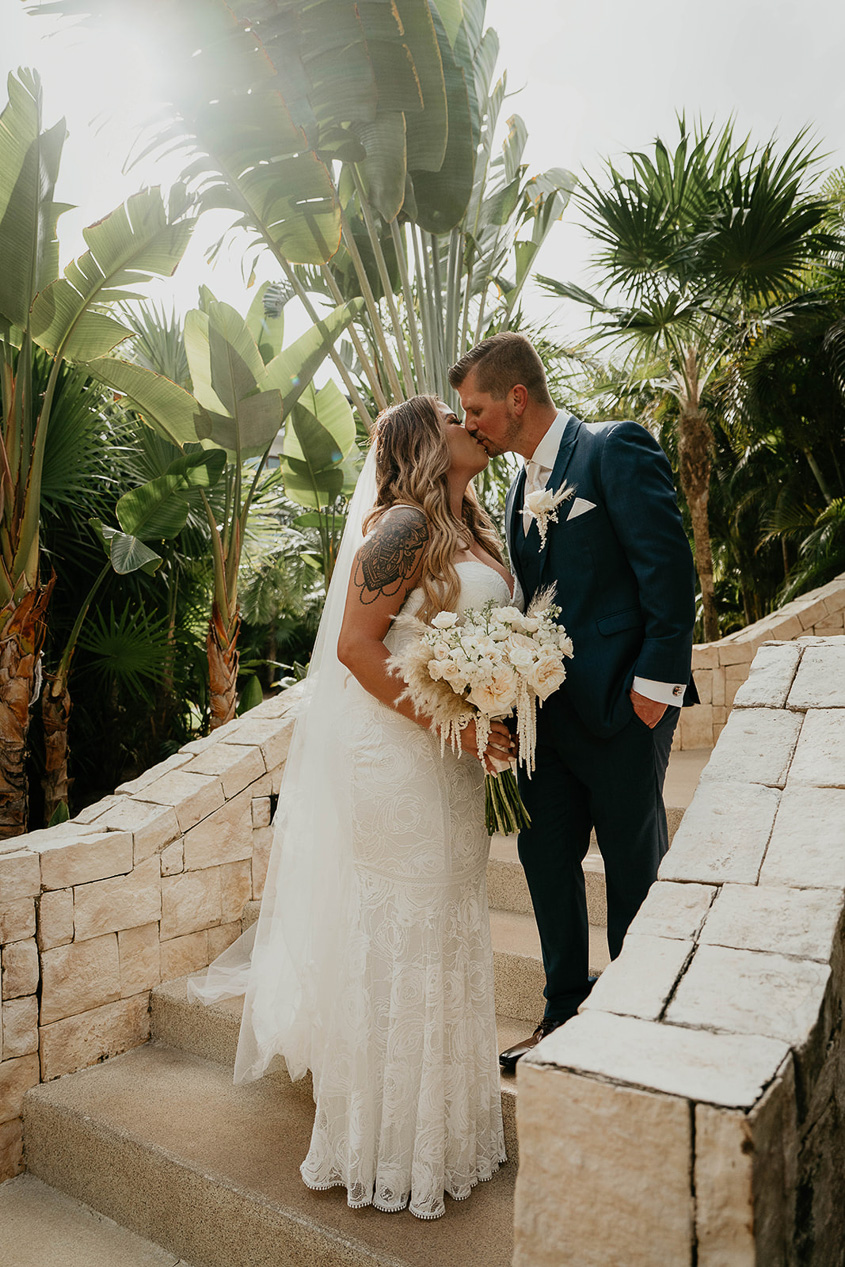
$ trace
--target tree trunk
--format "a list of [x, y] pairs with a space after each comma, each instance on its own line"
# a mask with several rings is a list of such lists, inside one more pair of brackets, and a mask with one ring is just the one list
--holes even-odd
[[68, 805], [68, 727], [72, 704], [64, 678], [53, 675], [46, 675], [42, 698], [42, 715], [45, 749], [45, 771], [42, 780], [44, 795], [44, 825], [48, 826], [56, 810], [63, 804]]
[[679, 422], [679, 468], [681, 485], [690, 513], [693, 531], [695, 562], [702, 594], [704, 638], [709, 643], [720, 638], [715, 600], [713, 568], [708, 509], [713, 437], [704, 410], [688, 408], [681, 411]]
[[233, 719], [236, 705], [236, 690], [239, 661], [237, 642], [240, 624], [239, 614], [235, 614], [231, 627], [227, 630], [216, 602], [213, 607], [207, 635], [207, 651], [209, 670], [211, 725], [212, 731]]
[[24, 834], [28, 826], [28, 791], [26, 775], [26, 757], [31, 705], [36, 694], [40, 652], [45, 632], [44, 617], [54, 583], [54, 577], [48, 584], [27, 593], [18, 604], [10, 603], [0, 613], [0, 841]]

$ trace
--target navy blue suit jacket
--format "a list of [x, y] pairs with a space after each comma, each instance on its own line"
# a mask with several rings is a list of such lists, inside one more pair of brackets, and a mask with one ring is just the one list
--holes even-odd
[[[567, 662], [567, 678], [561, 690], [589, 731], [599, 737], [610, 737], [630, 721], [633, 709], [628, 694], [634, 676], [670, 683], [690, 683], [683, 703], [698, 701], [690, 676], [696, 588], [692, 558], [677, 503], [670, 464], [659, 445], [645, 428], [633, 421], [586, 424], [570, 416], [548, 486], [556, 491], [565, 481], [575, 494], [558, 508], [558, 524], [550, 523], [545, 549], [541, 551], [536, 521], [525, 536], [521, 512], [525, 475], [522, 470], [507, 493], [506, 522], [511, 560], [528, 601], [539, 588], [555, 583], [561, 622], [573, 640], [574, 658]], [[543, 705], [543, 720], [553, 723], [562, 703], [555, 693]], [[568, 521], [576, 497], [594, 503], [594, 507]]]

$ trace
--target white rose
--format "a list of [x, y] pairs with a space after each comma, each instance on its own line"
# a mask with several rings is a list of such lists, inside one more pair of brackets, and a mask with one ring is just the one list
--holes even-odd
[[433, 659], [428, 662], [428, 672], [430, 677], [433, 681], [437, 681], [441, 679], [443, 675], [443, 666], [442, 661]]
[[543, 701], [551, 694], [561, 686], [566, 676], [566, 670], [557, 657], [550, 656], [541, 658], [533, 668], [526, 676], [527, 683], [536, 693], [539, 699]]
[[533, 665], [535, 657], [531, 650], [522, 646], [516, 645], [511, 645], [508, 649], [508, 657], [511, 665], [520, 673], [524, 675], [529, 672]]
[[571, 638], [563, 630], [559, 635], [558, 642], [559, 650], [566, 656], [572, 658], [573, 656], [573, 646]]
[[441, 674], [442, 678], [450, 683], [452, 683], [461, 676], [461, 669], [454, 661], [449, 660], [441, 662], [442, 673]]
[[521, 618], [522, 613], [514, 606], [507, 606], [499, 608], [493, 609], [491, 613], [492, 619], [497, 622], [505, 622], [509, 623]]
[[524, 500], [524, 507], [529, 511], [536, 516], [543, 514], [547, 514], [555, 508], [555, 495], [552, 489], [544, 488], [535, 491], [527, 495]]
[[508, 665], [497, 665], [488, 681], [474, 684], [468, 700], [488, 716], [496, 716], [508, 713], [516, 703], [516, 676]]
[[434, 627], [440, 629], [448, 629], [454, 626], [457, 622], [458, 617], [456, 613], [447, 611], [442, 611], [435, 616], [431, 622]]
[[523, 617], [520, 623], [521, 631], [526, 634], [534, 634], [540, 629], [540, 621], [535, 617]]

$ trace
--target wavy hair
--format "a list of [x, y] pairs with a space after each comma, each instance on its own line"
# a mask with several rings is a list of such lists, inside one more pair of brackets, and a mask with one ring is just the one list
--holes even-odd
[[444, 436], [436, 397], [420, 395], [386, 408], [376, 419], [372, 440], [376, 457], [376, 503], [365, 518], [363, 526], [365, 534], [391, 506], [401, 503], [418, 507], [427, 517], [429, 536], [421, 585], [425, 599], [417, 615], [426, 622], [441, 610], [454, 610], [461, 587], [455, 567], [455, 554], [477, 542], [500, 563], [504, 563], [498, 535], [490, 517], [480, 504], [471, 483], [464, 494], [460, 523], [451, 513], [447, 475], [451, 464], [450, 451]]

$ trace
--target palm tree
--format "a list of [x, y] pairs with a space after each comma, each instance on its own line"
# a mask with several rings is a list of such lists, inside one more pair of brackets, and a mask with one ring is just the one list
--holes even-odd
[[778, 154], [774, 141], [755, 149], [748, 139], [735, 140], [732, 122], [718, 132], [699, 123], [691, 136], [683, 117], [679, 119], [680, 138], [673, 152], [658, 138], [651, 153], [630, 152], [625, 173], [608, 160], [602, 180], [588, 179], [576, 197], [598, 246], [593, 260], [603, 275], [603, 297], [547, 277], [539, 280], [553, 293], [585, 304], [593, 313], [594, 337], [626, 350], [632, 377], [656, 382], [678, 400], [677, 441], [680, 482], [689, 509], [703, 606], [705, 641], [719, 637], [708, 509], [714, 439], [704, 397], [740, 347], [762, 328], [785, 319], [785, 304], [803, 288], [810, 265], [841, 248], [841, 242], [825, 228], [829, 202], [809, 187], [817, 155], [802, 133]]
[[[132, 333], [113, 316], [113, 305], [154, 274], [172, 274], [181, 258], [191, 233], [191, 209], [182, 187], [175, 188], [166, 203], [158, 190], [145, 190], [84, 232], [89, 250], [60, 275], [56, 224], [65, 207], [54, 196], [65, 132], [64, 121], [43, 131], [41, 85], [36, 73], [25, 70], [9, 77], [9, 100], [0, 120], [0, 355], [2, 426], [0, 434], [0, 783], [0, 839], [26, 831], [28, 802], [25, 768], [30, 709], [37, 687], [46, 617], [53, 581], [41, 579], [39, 534], [43, 469], [49, 438], [49, 427], [63, 365], [104, 356]], [[36, 347], [48, 354], [49, 368], [43, 394], [36, 392]]]

